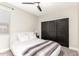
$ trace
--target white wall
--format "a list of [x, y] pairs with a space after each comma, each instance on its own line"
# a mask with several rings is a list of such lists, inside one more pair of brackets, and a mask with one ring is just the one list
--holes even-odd
[[54, 20], [63, 18], [67, 18], [68, 16], [69, 20], [69, 47], [72, 48], [77, 49], [78, 51], [79, 47], [78, 45], [79, 45], [78, 32], [78, 5], [76, 4], [71, 4], [73, 5], [68, 5], [62, 8], [62, 7], [54, 9], [54, 12], [52, 8], [47, 15], [39, 17], [40, 22], [39, 20], [39, 26], [38, 30], [41, 36], [41, 22], [46, 21]]
[[4, 51], [9, 49], [9, 35], [7, 34], [0, 34], [0, 53], [4, 52]]
[[10, 24], [10, 30], [11, 34], [13, 32], [24, 32], [25, 31], [26, 32], [31, 31], [35, 32], [37, 27], [38, 18], [37, 17], [26, 12], [19, 9], [15, 8], [12, 12]]
[[[9, 32], [7, 33], [0, 33], [0, 52], [2, 52], [8, 49], [9, 47]], [[9, 10], [5, 8], [0, 5], [0, 23], [5, 23], [9, 24], [10, 19], [10, 15]]]
[[[78, 24], [78, 39], [79, 37], [79, 23]], [[78, 8], [78, 20], [79, 18], [79, 7]], [[79, 46], [79, 42], [78, 40], [78, 44]], [[79, 6], [79, 4], [77, 5]], [[77, 21], [79, 22], [79, 20]]]

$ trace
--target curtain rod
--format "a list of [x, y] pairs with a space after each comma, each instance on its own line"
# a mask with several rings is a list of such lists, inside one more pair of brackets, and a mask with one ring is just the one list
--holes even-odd
[[12, 8], [3, 4], [0, 4], [1, 5], [8, 8], [12, 10], [14, 10], [14, 8]]

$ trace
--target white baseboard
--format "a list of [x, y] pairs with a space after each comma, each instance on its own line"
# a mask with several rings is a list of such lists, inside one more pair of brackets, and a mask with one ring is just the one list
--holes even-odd
[[6, 49], [2, 49], [1, 48], [0, 53], [3, 53], [11, 49], [7, 48]]
[[71, 47], [68, 48], [75, 50], [79, 52], [79, 49]]

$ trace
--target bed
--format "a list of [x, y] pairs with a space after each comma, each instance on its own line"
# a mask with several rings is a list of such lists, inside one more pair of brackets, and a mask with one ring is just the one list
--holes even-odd
[[19, 33], [15, 33], [11, 34], [10, 47], [11, 50], [14, 56], [58, 56], [61, 50], [61, 45], [53, 41], [46, 40], [40, 39], [37, 38], [33, 32], [23, 32]]

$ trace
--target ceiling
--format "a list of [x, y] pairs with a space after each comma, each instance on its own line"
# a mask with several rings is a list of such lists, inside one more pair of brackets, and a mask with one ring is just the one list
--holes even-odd
[[18, 2], [10, 3], [12, 2], [8, 3], [18, 7], [19, 8], [23, 9], [23, 10], [35, 15], [38, 16], [46, 15], [49, 8], [47, 7], [53, 7], [52, 3], [53, 4], [55, 3], [49, 2], [40, 2], [40, 6], [42, 10], [42, 12], [39, 11], [35, 5], [27, 4], [23, 4], [20, 2], [16, 3]]
[[40, 6], [42, 10], [42, 12], [39, 11], [35, 5], [27, 4], [22, 4], [22, 2], [9, 2], [7, 3], [22, 9], [23, 10], [32, 14], [36, 16], [41, 16], [46, 15], [50, 12], [57, 10], [59, 10], [61, 8], [65, 8], [70, 6], [70, 7], [76, 3], [77, 2], [73, 3], [75, 2], [71, 3], [73, 2], [68, 3], [70, 2], [40, 2]]

